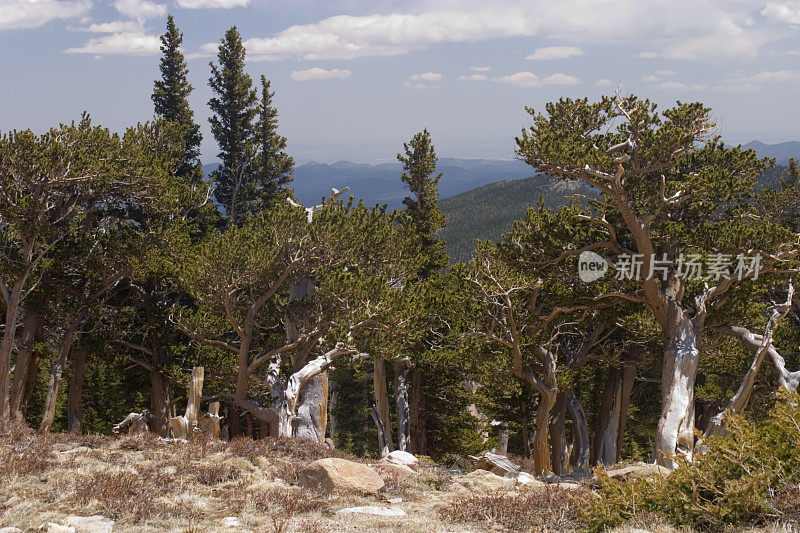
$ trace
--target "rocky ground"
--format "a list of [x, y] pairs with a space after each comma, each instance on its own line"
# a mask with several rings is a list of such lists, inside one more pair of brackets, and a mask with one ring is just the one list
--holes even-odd
[[[146, 433], [120, 438], [56, 435], [36, 437], [24, 431], [6, 432], [0, 436], [0, 532], [39, 530], [73, 532], [138, 531], [272, 531], [276, 532], [369, 531], [437, 532], [442, 531], [564, 531], [579, 528], [578, 509], [582, 498], [590, 497], [590, 482], [536, 479], [526, 473], [504, 477], [480, 468], [466, 474], [399, 454], [391, 463], [362, 460], [324, 447], [283, 439], [219, 441], [165, 441]], [[631, 530], [671, 531], [659, 525], [642, 523], [625, 528]], [[619, 475], [639, 475], [641, 468], [635, 467]]]

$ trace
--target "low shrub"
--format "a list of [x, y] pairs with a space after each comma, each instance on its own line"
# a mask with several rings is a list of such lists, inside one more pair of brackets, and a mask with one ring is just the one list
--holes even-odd
[[643, 513], [651, 513], [678, 527], [689, 527], [701, 530], [720, 530], [728, 526], [757, 525], [789, 515], [799, 499], [795, 491], [800, 479], [800, 395], [783, 392], [780, 396], [768, 419], [758, 424], [751, 423], [740, 417], [731, 417], [726, 421], [727, 435], [709, 438], [704, 444], [704, 451], [691, 462], [678, 458], [679, 467], [667, 477], [658, 476], [628, 481], [617, 481], [599, 471], [598, 495], [586, 497], [582, 517], [589, 530], [600, 531], [623, 523]]

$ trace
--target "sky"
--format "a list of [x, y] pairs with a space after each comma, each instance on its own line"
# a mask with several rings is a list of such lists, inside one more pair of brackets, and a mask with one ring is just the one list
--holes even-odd
[[665, 108], [679, 101], [701, 101], [712, 108], [718, 131], [729, 143], [743, 143], [756, 139], [769, 143], [800, 140], [800, 0], [751, 1], [747, 0], [411, 0], [167, 0], [0, 0], [0, 131], [29, 128], [40, 133], [53, 125], [78, 119], [85, 109], [99, 123], [117, 131], [152, 117], [151, 87], [158, 74], [159, 40], [169, 12], [184, 35], [183, 49], [195, 89], [189, 100], [204, 134], [202, 160], [212, 163], [218, 150], [208, 127], [209, 61], [215, 60], [219, 40], [228, 27], [237, 25], [247, 48], [247, 70], [255, 81], [264, 73], [275, 91], [281, 133], [288, 138], [288, 151], [299, 161], [389, 162], [414, 133], [428, 127], [440, 157], [512, 159], [515, 137], [531, 123], [524, 107], [543, 110], [545, 103], [564, 97], [593, 99], [619, 91], [649, 98]]

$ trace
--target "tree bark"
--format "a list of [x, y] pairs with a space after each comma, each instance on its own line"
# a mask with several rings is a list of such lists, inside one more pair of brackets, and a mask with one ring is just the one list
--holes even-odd
[[5, 326], [2, 339], [0, 342], [0, 419], [9, 419], [10, 415], [10, 401], [9, 394], [10, 370], [11, 356], [15, 340], [18, 316], [23, 287], [25, 280], [25, 276], [19, 276], [12, 288], [6, 301]]
[[609, 369], [601, 404], [595, 436], [593, 454], [594, 462], [608, 466], [617, 463], [620, 458], [620, 452], [624, 438], [631, 393], [635, 380], [637, 365], [635, 361], [628, 360], [623, 362], [622, 367], [614, 367]]
[[192, 374], [187, 393], [187, 405], [184, 415], [176, 417], [170, 418], [170, 427], [173, 438], [190, 440], [193, 437], [199, 416], [199, 412], [202, 394], [204, 378], [204, 367], [193, 367]]
[[585, 472], [589, 470], [589, 466], [590, 452], [588, 426], [586, 416], [579, 399], [572, 389], [566, 391], [567, 397], [567, 409], [573, 421], [573, 439], [572, 462], [573, 470], [578, 471]]
[[382, 458], [387, 456], [390, 452], [389, 442], [387, 438], [387, 432], [377, 408], [373, 403], [371, 410], [371, 415], [375, 424], [377, 429], [379, 456]]
[[383, 439], [388, 449], [387, 454], [393, 450], [393, 443], [391, 437], [391, 429], [390, 412], [386, 374], [385, 367], [385, 361], [379, 357], [373, 357], [373, 392], [375, 408], [383, 429], [383, 437], [379, 436], [379, 449], [381, 449], [384, 443], [380, 441]]
[[694, 393], [697, 370], [700, 354], [700, 331], [702, 327], [702, 317], [692, 318], [675, 300], [669, 300], [669, 318], [665, 334], [664, 362], [662, 370], [662, 411], [655, 438], [655, 449], [656, 463], [671, 469], [678, 466], [674, 459], [676, 454], [682, 454], [691, 460], [694, 444]]
[[14, 376], [11, 389], [10, 406], [10, 417], [18, 421], [23, 421], [23, 413], [21, 409], [28, 380], [28, 376], [34, 354], [33, 350], [36, 339], [41, 333], [44, 322], [44, 315], [40, 312], [27, 311], [23, 323], [23, 330], [22, 337], [15, 365]]
[[72, 365], [73, 372], [69, 386], [67, 410], [68, 432], [75, 434], [81, 434], [82, 428], [82, 395], [85, 377], [86, 363], [88, 352], [85, 346], [80, 346], [78, 349]]
[[20, 420], [24, 420], [26, 412], [36, 388], [40, 366], [41, 357], [38, 352], [33, 351], [31, 360], [28, 366], [28, 373], [25, 386], [25, 389], [20, 407]]
[[55, 418], [56, 402], [63, 372], [68, 360], [68, 357], [78, 329], [84, 318], [87, 312], [84, 308], [73, 315], [63, 334], [57, 359], [51, 371], [42, 419], [38, 431], [41, 434], [48, 433]]
[[533, 445], [534, 473], [537, 475], [547, 474], [552, 472], [551, 457], [549, 446], [549, 433], [550, 417], [551, 411], [556, 402], [557, 390], [549, 390], [547, 391], [539, 391], [539, 402], [536, 414], [536, 428]]
[[152, 423], [152, 431], [158, 435], [164, 438], [169, 436], [170, 423], [169, 422], [172, 417], [171, 407], [172, 403], [172, 387], [169, 378], [162, 372], [158, 370], [152, 370], [150, 373], [150, 410], [153, 416]]
[[552, 410], [549, 430], [550, 432], [551, 453], [552, 459], [551, 464], [553, 473], [559, 476], [566, 475], [568, 466], [569, 458], [567, 452], [568, 448], [565, 433], [565, 427], [567, 403], [567, 397], [565, 392], [559, 391], [556, 396], [556, 400]]
[[307, 381], [302, 387], [300, 395], [300, 404], [297, 410], [297, 417], [294, 429], [294, 435], [297, 439], [314, 441], [320, 444], [324, 444], [327, 425], [329, 382], [327, 372], [322, 372]]
[[397, 434], [398, 450], [411, 453], [411, 444], [409, 418], [408, 374], [409, 368], [407, 361], [394, 361], [394, 387], [396, 407], [397, 423]]
[[411, 443], [411, 453], [418, 455], [427, 455], [427, 411], [425, 395], [423, 390], [424, 384], [424, 377], [419, 369], [410, 369], [411, 376], [409, 394], [409, 416]]
[[531, 447], [529, 411], [528, 401], [527, 400], [526, 395], [523, 395], [523, 402], [521, 408], [522, 413], [521, 416], [521, 435], [523, 447], [523, 457], [527, 459], [531, 457]]
[[508, 423], [505, 421], [501, 421], [497, 426], [498, 434], [497, 441], [497, 445], [495, 449], [495, 453], [502, 455], [507, 455], [508, 451], [509, 438], [509, 434]]

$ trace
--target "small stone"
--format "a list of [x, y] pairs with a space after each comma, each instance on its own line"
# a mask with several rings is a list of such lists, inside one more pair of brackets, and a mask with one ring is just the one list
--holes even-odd
[[90, 517], [71, 516], [66, 519], [66, 523], [68, 527], [73, 527], [76, 533], [110, 533], [114, 526], [115, 522], [112, 520], [101, 515], [88, 516]]
[[16, 527], [11, 526], [9, 527], [4, 527], [0, 528], [0, 533], [22, 533], [22, 530]]
[[543, 486], [544, 484], [533, 476], [525, 472], [521, 472], [516, 478], [516, 482], [518, 485], [535, 486]]
[[238, 517], [231, 516], [220, 519], [220, 523], [223, 528], [237, 528], [242, 526], [242, 525]]
[[410, 466], [416, 465], [420, 462], [413, 454], [400, 450], [396, 450], [391, 452], [385, 457], [381, 461], [391, 464], [405, 465]]
[[391, 498], [387, 500], [387, 503], [392, 504], [397, 504], [402, 503], [402, 498], [396, 497], [398, 498]]
[[397, 518], [406, 516], [406, 512], [402, 509], [382, 507], [372, 506], [364, 506], [362, 507], [344, 508], [337, 511], [340, 514], [363, 514], [375, 516], [392, 517]]

